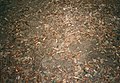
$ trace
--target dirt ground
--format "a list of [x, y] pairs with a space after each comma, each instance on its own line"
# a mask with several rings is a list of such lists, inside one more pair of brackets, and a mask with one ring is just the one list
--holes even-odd
[[120, 83], [120, 0], [0, 0], [0, 83]]

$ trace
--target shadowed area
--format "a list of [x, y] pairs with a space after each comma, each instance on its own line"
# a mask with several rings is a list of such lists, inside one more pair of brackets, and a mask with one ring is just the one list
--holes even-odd
[[120, 5], [119, 0], [61, 0], [0, 0], [0, 82], [3, 83], [116, 83], [120, 82], [120, 26]]

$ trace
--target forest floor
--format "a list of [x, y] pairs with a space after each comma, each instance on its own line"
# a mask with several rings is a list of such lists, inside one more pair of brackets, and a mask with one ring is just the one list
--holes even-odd
[[0, 0], [0, 83], [119, 83], [120, 81], [120, 5], [119, 0], [115, 1], [109, 0], [105, 2], [104, 0], [46, 0]]

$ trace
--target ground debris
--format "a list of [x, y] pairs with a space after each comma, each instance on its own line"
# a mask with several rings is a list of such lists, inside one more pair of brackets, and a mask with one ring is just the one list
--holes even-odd
[[119, 66], [120, 60], [120, 30], [119, 28], [120, 24], [119, 7], [118, 1], [109, 1], [93, 0], [95, 1], [89, 0], [66, 0], [62, 1], [58, 0], [18, 0], [13, 2], [12, 0], [1, 0], [0, 3], [0, 62], [0, 72], [1, 70], [0, 79], [0, 83], [59, 83], [116, 83], [120, 82], [120, 64]]

